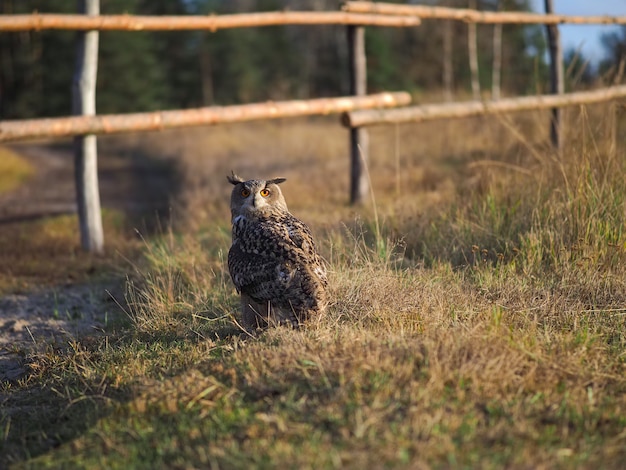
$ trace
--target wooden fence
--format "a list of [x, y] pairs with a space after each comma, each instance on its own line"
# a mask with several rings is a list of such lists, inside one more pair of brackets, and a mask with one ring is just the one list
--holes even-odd
[[[342, 122], [350, 128], [351, 157], [351, 178], [350, 199], [353, 204], [364, 200], [368, 191], [364, 170], [368, 155], [368, 137], [364, 125], [448, 118], [499, 112], [506, 112], [605, 101], [626, 95], [626, 87], [614, 87], [593, 92], [518, 98], [488, 102], [480, 101], [387, 109], [409, 105], [410, 95], [401, 92], [367, 95], [367, 85], [364, 26], [393, 27], [415, 27], [424, 19], [442, 19], [463, 21], [469, 23], [562, 24], [626, 24], [626, 17], [588, 17], [512, 12], [480, 12], [475, 10], [352, 1], [346, 2], [341, 11], [329, 12], [275, 12], [198, 16], [167, 16], [159, 17], [120, 15], [99, 16], [99, 0], [83, 0], [83, 14], [75, 15], [43, 14], [0, 16], [0, 32], [53, 29], [77, 30], [84, 32], [77, 49], [77, 68], [74, 80], [74, 117], [10, 121], [0, 121], [0, 141], [45, 137], [76, 136], [76, 182], [82, 245], [87, 251], [102, 252], [103, 243], [97, 180], [95, 135], [100, 134], [284, 117], [318, 114], [343, 113]], [[160, 112], [101, 116], [95, 115], [95, 78], [98, 31], [109, 30], [145, 31], [176, 30], [208, 30], [279, 25], [326, 25], [330, 24], [346, 25], [348, 30], [350, 85], [351, 96], [336, 98], [290, 101]]]
[[157, 130], [182, 127], [219, 124], [300, 116], [336, 114], [351, 111], [407, 105], [412, 101], [408, 92], [385, 92], [371, 95], [272, 102], [225, 106], [215, 106], [195, 109], [107, 115], [86, 115], [58, 118], [5, 121], [0, 121], [0, 142], [49, 137], [55, 138], [89, 134], [110, 134], [127, 132]]
[[365, 14], [345, 12], [306, 12], [285, 11], [279, 12], [244, 13], [240, 14], [197, 16], [145, 16], [117, 15], [98, 16], [94, 15], [52, 14], [8, 15], [0, 16], [0, 31], [17, 31], [53, 29], [57, 30], [98, 31], [157, 31], [190, 30], [207, 30], [213, 32], [222, 29], [272, 26], [281, 25], [327, 25], [332, 24], [347, 25], [391, 27], [406, 27], [420, 25], [420, 19], [416, 16], [394, 16], [375, 14]]
[[475, 101], [415, 106], [410, 106], [387, 110], [382, 109], [353, 111], [344, 113], [341, 118], [344, 126], [351, 128], [385, 124], [395, 124], [411, 122], [421, 122], [446, 119], [464, 118], [479, 115], [497, 114], [529, 110], [550, 109], [576, 105], [597, 103], [604, 102], [619, 98], [626, 97], [626, 85], [605, 88], [593, 91], [570, 93], [559, 95], [540, 95], [488, 101]]
[[347, 1], [343, 7], [344, 11], [357, 13], [408, 16], [416, 16], [422, 19], [454, 20], [475, 23], [498, 24], [593, 24], [620, 25], [626, 24], [626, 17], [604, 16], [581, 16], [550, 14], [543, 14], [523, 12], [500, 12], [478, 11], [470, 9], [425, 6], [421, 5], [405, 5], [379, 2], [359, 1]]

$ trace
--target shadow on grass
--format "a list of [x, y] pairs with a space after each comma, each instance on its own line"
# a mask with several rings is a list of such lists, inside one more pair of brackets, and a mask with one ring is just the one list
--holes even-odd
[[[181, 182], [179, 170], [173, 157], [160, 158], [149, 155], [135, 146], [100, 145], [98, 161], [99, 188], [102, 208], [122, 212], [129, 223], [135, 227], [141, 227], [151, 233], [155, 230], [168, 225], [171, 205], [178, 195]], [[12, 149], [35, 168], [36, 172], [25, 184], [7, 194], [0, 195], [0, 224], [14, 223], [23, 220], [33, 220], [59, 215], [76, 213], [76, 201], [74, 181], [74, 162], [73, 147], [71, 142], [41, 145], [15, 145]]]
[[13, 150], [25, 159], [36, 170], [29, 180], [13, 191], [0, 195], [0, 292], [26, 291], [43, 286], [90, 280], [94, 273], [114, 270], [112, 264], [121, 264], [115, 257], [119, 254], [131, 259], [138, 251], [136, 230], [145, 238], [163, 231], [170, 224], [171, 206], [178, 196], [181, 176], [173, 158], [156, 158], [141, 152], [135, 148], [104, 148], [99, 157], [99, 184], [101, 196], [105, 242], [105, 257], [83, 253], [80, 246], [76, 208], [72, 146], [70, 142], [50, 145], [16, 145]]
[[[145, 238], [160, 234], [170, 224], [171, 206], [177, 197], [181, 183], [179, 170], [173, 158], [156, 158], [132, 148], [103, 148], [99, 156], [99, 179], [105, 235], [105, 255], [94, 255], [82, 252], [77, 227], [72, 144], [68, 142], [51, 145], [16, 145], [12, 148], [37, 170], [22, 186], [0, 195], [0, 295], [18, 296], [25, 307], [19, 314], [19, 324], [5, 325], [6, 313], [0, 307], [0, 331], [6, 340], [11, 334], [28, 328], [29, 317], [53, 320], [55, 305], [38, 304], [34, 309], [27, 299], [50, 288], [71, 300], [79, 294], [73, 288], [84, 289], [85, 284], [97, 284], [104, 279], [120, 288], [130, 267], [128, 262], [140, 259], [141, 249], [135, 230]], [[121, 347], [130, 347], [124, 335], [114, 333], [109, 336], [82, 336], [78, 341], [57, 341], [35, 351], [15, 340], [13, 346], [0, 347], [0, 354], [24, 363], [29, 373], [17, 379], [0, 382], [0, 468], [40, 455], [79, 436], [105, 416], [133, 397], [129, 382], [118, 384], [110, 372], [94, 375], [95, 379], [85, 379], [86, 374], [80, 373], [82, 360], [95, 362], [107, 359], [105, 349], [114, 340]], [[127, 328], [130, 324], [119, 324], [115, 326]], [[168, 337], [159, 341], [176, 340]]]
[[31, 387], [22, 387], [18, 391], [0, 393], [2, 401], [2, 410], [0, 414], [0, 421], [5, 432], [0, 448], [0, 468], [7, 468], [11, 465], [33, 458], [74, 439], [88, 430], [101, 418], [109, 414], [117, 405], [127, 401], [132, 397], [129, 388], [108, 389], [106, 394], [88, 394], [89, 390], [96, 388], [102, 384], [71, 381], [39, 384]]
[[[26, 462], [63, 445], [69, 444], [95, 426], [98, 421], [115, 413], [123, 413], [127, 404], [138, 396], [147, 384], [172, 378], [184, 373], [192, 365], [196, 366], [213, 355], [220, 358], [225, 350], [219, 346], [248, 338], [248, 334], [236, 327], [230, 320], [224, 318], [213, 323], [209, 321], [193, 327], [182, 322], [175, 327], [149, 332], [135, 331], [130, 319], [117, 324], [118, 330], [107, 336], [86, 337], [66, 345], [48, 346], [46, 351], [32, 355], [28, 361], [30, 375], [22, 378], [22, 382], [5, 383], [0, 386], [0, 428], [5, 432], [0, 441], [0, 468]], [[209, 355], [201, 355], [203, 350], [210, 350]], [[204, 342], [212, 346], [205, 348], [200, 345]]]

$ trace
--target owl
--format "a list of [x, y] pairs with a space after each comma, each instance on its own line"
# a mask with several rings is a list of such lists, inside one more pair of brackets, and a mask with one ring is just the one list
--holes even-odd
[[323, 312], [326, 305], [327, 276], [323, 262], [318, 253], [309, 228], [290, 213], [279, 186], [286, 178], [276, 178], [268, 180], [251, 180], [245, 181], [234, 173], [226, 178], [234, 187], [231, 195], [232, 245], [228, 254], [228, 267], [233, 283], [240, 294], [243, 325], [249, 332], [273, 324], [284, 324], [296, 327], [309, 318]]

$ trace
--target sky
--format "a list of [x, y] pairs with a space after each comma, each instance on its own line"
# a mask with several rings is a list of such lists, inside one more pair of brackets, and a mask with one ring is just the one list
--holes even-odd
[[[585, 58], [596, 64], [606, 56], [601, 41], [601, 35], [619, 28], [613, 25], [560, 25], [559, 29], [563, 46], [564, 52], [571, 49], [580, 50]], [[555, 13], [561, 14], [590, 16], [597, 15], [626, 16], [626, 0], [553, 0]], [[536, 12], [545, 13], [544, 0], [531, 0], [532, 7]]]

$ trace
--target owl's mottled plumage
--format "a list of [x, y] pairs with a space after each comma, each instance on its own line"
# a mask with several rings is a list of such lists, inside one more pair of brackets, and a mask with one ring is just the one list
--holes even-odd
[[301, 221], [290, 214], [278, 184], [285, 182], [284, 177], [270, 180], [251, 180], [245, 181], [234, 174], [227, 179], [235, 186], [231, 194], [232, 244], [228, 256], [228, 266], [232, 280], [241, 295], [243, 324], [246, 329], [253, 330], [273, 322], [297, 326], [308, 318], [323, 311], [325, 307], [327, 281], [325, 268], [316, 248], [309, 228]]

